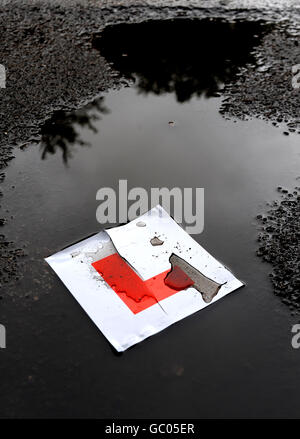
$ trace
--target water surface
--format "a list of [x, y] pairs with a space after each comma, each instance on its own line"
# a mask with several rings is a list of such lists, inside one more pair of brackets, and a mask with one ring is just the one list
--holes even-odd
[[[270, 268], [255, 256], [257, 229], [255, 216], [265, 209], [265, 203], [278, 197], [276, 186], [294, 187], [299, 167], [299, 140], [297, 135], [283, 136], [282, 130], [259, 120], [243, 121], [226, 120], [219, 113], [223, 83], [234, 78], [241, 66], [250, 60], [255, 38], [250, 28], [249, 53], [242, 56], [232, 50], [209, 71], [209, 64], [205, 64], [203, 78], [192, 85], [188, 93], [179, 92], [186, 77], [189, 85], [198, 77], [199, 65], [190, 67], [194, 52], [175, 63], [160, 53], [160, 70], [166, 58], [166, 68], [161, 83], [145, 81], [144, 59], [138, 61], [124, 40], [127, 61], [123, 73], [135, 78], [135, 85], [108, 92], [78, 112], [58, 112], [42, 128], [42, 143], [16, 152], [16, 157], [9, 167], [3, 188], [5, 196], [2, 204], [12, 218], [3, 229], [9, 239], [26, 246], [27, 255], [20, 269], [21, 280], [6, 290], [1, 306], [1, 322], [7, 327], [7, 349], [0, 352], [1, 388], [1, 411], [3, 416], [114, 417], [230, 417], [298, 416], [300, 384], [298, 379], [299, 355], [290, 345], [292, 318], [288, 310], [273, 294], [268, 275]], [[61, 248], [102, 228], [96, 221], [96, 191], [102, 187], [118, 188], [119, 179], [128, 179], [128, 188], [142, 187], [149, 191], [151, 187], [203, 187], [205, 191], [205, 224], [203, 233], [194, 238], [246, 283], [245, 287], [129, 350], [123, 355], [116, 355], [102, 335], [48, 266], [42, 259]], [[111, 49], [106, 56], [115, 64], [119, 59]]]

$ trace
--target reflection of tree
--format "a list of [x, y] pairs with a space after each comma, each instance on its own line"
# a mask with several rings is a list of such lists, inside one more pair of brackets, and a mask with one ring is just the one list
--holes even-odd
[[100, 114], [106, 114], [108, 111], [103, 104], [103, 97], [96, 100], [79, 110], [71, 112], [57, 111], [43, 126], [41, 130], [42, 138], [41, 144], [42, 152], [42, 159], [45, 159], [48, 153], [55, 154], [59, 147], [62, 151], [63, 160], [66, 164], [71, 155], [71, 147], [76, 144], [83, 146], [88, 146], [89, 144], [81, 139], [80, 132], [81, 128], [87, 128], [96, 133], [97, 131], [93, 123], [100, 119]]
[[240, 67], [255, 61], [252, 51], [268, 28], [260, 22], [245, 22], [227, 23], [220, 20], [198, 20], [178, 19], [164, 21], [151, 21], [135, 24], [123, 24], [107, 27], [100, 36], [94, 36], [93, 44], [108, 61], [113, 63], [114, 67], [128, 78], [137, 78], [137, 86], [140, 91], [158, 94], [174, 92], [179, 102], [184, 102], [190, 99], [193, 95], [200, 96], [204, 94], [208, 97], [218, 92], [222, 84], [232, 80]]

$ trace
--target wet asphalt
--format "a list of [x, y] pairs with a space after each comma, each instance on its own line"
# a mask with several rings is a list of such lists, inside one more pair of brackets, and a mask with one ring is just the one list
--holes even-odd
[[[193, 340], [187, 341], [190, 333], [195, 330], [193, 318], [181, 323], [175, 328], [129, 351], [128, 355], [116, 356], [79, 308], [61, 287], [57, 287], [56, 280], [42, 262], [38, 262], [40, 273], [33, 288], [28, 269], [31, 262], [26, 242], [19, 230], [12, 236], [14, 219], [6, 205], [5, 196], [12, 196], [4, 188], [1, 200], [1, 252], [0, 261], [1, 279], [0, 322], [8, 327], [8, 346], [0, 352], [1, 383], [0, 417], [152, 417], [292, 417], [298, 415], [298, 375], [299, 353], [290, 346], [291, 325], [298, 322], [298, 316], [290, 313], [299, 310], [299, 193], [296, 179], [294, 186], [276, 189], [279, 197], [268, 205], [258, 207], [257, 234], [254, 225], [253, 243], [258, 237], [257, 252], [268, 264], [257, 258], [258, 280], [265, 297], [258, 298], [256, 303], [245, 297], [249, 307], [247, 322], [234, 299], [216, 307], [215, 316], [204, 315], [199, 327], [199, 347]], [[40, 145], [46, 121], [56, 112], [76, 110], [108, 90], [121, 88], [129, 81], [108, 56], [104, 56], [94, 43], [107, 25], [173, 18], [219, 18], [229, 21], [240, 19], [265, 22], [268, 28], [254, 49], [256, 62], [249, 62], [241, 68], [235, 78], [229, 78], [221, 92], [222, 101], [220, 112], [226, 120], [258, 118], [275, 127], [283, 138], [300, 132], [300, 91], [292, 87], [292, 67], [300, 63], [299, 37], [300, 9], [297, 1], [271, 2], [210, 1], [206, 2], [116, 1], [82, 1], [13, 1], [0, 3], [0, 27], [2, 31], [0, 62], [5, 65], [7, 73], [6, 89], [0, 89], [0, 117], [1, 179], [4, 183], [15, 155], [19, 156], [28, 145]], [[232, 316], [230, 325], [219, 328], [224, 313]], [[270, 304], [268, 295], [271, 290], [281, 299]], [[27, 201], [16, 197], [26, 210]], [[219, 332], [211, 332], [212, 325], [217, 325]], [[258, 336], [255, 327], [265, 331]], [[201, 354], [193, 354], [196, 348]]]

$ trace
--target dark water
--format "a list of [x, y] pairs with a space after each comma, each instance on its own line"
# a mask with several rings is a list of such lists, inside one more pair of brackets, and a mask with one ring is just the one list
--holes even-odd
[[[291, 347], [291, 325], [297, 321], [273, 294], [268, 275], [270, 268], [255, 256], [257, 231], [255, 216], [265, 209], [265, 203], [277, 197], [276, 186], [293, 187], [299, 166], [298, 135], [282, 136], [282, 130], [258, 120], [241, 122], [224, 119], [218, 112], [222, 98], [216, 95], [228, 80], [233, 80], [238, 68], [254, 59], [251, 53], [262, 30], [260, 25], [240, 24], [240, 29], [224, 24], [212, 29], [206, 22], [203, 28], [213, 35], [219, 31], [220, 45], [211, 42], [224, 55], [213, 63], [195, 65], [192, 51], [174, 50], [181, 39], [171, 40], [154, 60], [154, 49], [150, 59], [158, 68], [151, 71], [143, 56], [133, 49], [131, 30], [117, 29], [123, 46], [116, 47], [112, 29], [101, 40], [95, 39], [95, 45], [126, 75], [136, 77], [135, 85], [107, 93], [80, 111], [69, 113], [60, 112], [43, 126], [43, 143], [16, 152], [16, 158], [10, 165], [4, 185], [3, 206], [13, 218], [4, 228], [7, 237], [25, 246], [28, 253], [19, 272], [23, 278], [7, 290], [1, 303], [1, 322], [7, 327], [7, 348], [0, 351], [1, 400], [0, 411], [1, 416], [116, 417], [251, 417], [298, 416], [300, 384], [298, 377], [300, 353]], [[100, 229], [96, 219], [96, 191], [103, 186], [117, 189], [119, 179], [128, 179], [128, 187], [205, 187], [205, 231], [194, 238], [216, 257], [225, 263], [248, 286], [121, 354], [116, 355], [102, 335], [43, 260], [49, 254]], [[154, 37], [157, 44], [164, 30], [175, 38], [177, 32], [187, 31], [186, 24], [179, 23], [177, 28], [165, 23]], [[207, 47], [199, 44], [204, 59], [214, 59]], [[193, 39], [198, 29], [203, 38], [200, 23], [191, 27]], [[149, 24], [137, 31], [148, 36]], [[198, 75], [202, 65], [203, 77]]]
[[260, 22], [244, 22], [228, 23], [221, 20], [196, 20], [179, 19], [163, 21], [150, 21], [131, 25], [123, 24], [107, 27], [99, 37], [95, 36], [93, 40], [93, 46], [119, 71], [127, 78], [137, 78], [137, 87], [140, 92], [157, 94], [174, 93], [179, 102], [186, 102], [193, 96], [213, 96], [222, 88], [222, 84], [234, 78], [240, 68], [249, 63], [255, 63], [253, 49], [258, 45], [264, 35], [271, 29], [271, 25]]

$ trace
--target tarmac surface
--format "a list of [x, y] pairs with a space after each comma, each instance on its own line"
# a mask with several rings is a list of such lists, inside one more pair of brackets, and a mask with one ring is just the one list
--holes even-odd
[[[256, 62], [248, 62], [240, 68], [236, 76], [227, 80], [220, 94], [222, 101], [220, 112], [226, 120], [240, 120], [261, 119], [276, 128], [283, 138], [300, 133], [300, 90], [292, 86], [293, 66], [300, 64], [299, 36], [300, 18], [300, 1], [133, 1], [58, 0], [52, 1], [12, 1], [0, 1], [0, 27], [2, 31], [0, 62], [7, 70], [6, 88], [0, 89], [0, 150], [0, 190], [15, 159], [31, 144], [40, 145], [48, 122], [57, 112], [77, 110], [109, 90], [120, 89], [130, 81], [94, 43], [105, 28], [124, 23], [141, 23], [147, 20], [164, 20], [172, 18], [219, 19], [229, 22], [240, 20], [265, 23], [266, 28], [252, 52]], [[210, 342], [204, 345], [202, 353], [211, 368], [211, 375], [220, 373], [221, 378], [204, 389], [213, 391], [198, 406], [197, 396], [184, 391], [191, 383], [186, 381], [189, 373], [196, 387], [204, 385], [204, 377], [193, 375], [192, 355], [188, 360], [193, 343], [178, 353], [176, 343], [163, 336], [162, 344], [170, 350], [171, 366], [156, 338], [154, 343], [155, 355], [148, 344], [144, 351], [139, 347], [126, 357], [115, 357], [105, 344], [105, 355], [113, 356], [101, 370], [102, 378], [110, 375], [111, 369], [121, 379], [127, 372], [133, 381], [132, 366], [142, 368], [145, 361], [152, 362], [157, 381], [153, 388], [158, 393], [163, 379], [163, 404], [175, 397], [170, 386], [190, 400], [186, 410], [179, 400], [166, 409], [163, 416], [196, 416], [285, 417], [296, 416], [299, 411], [296, 381], [300, 354], [290, 348], [290, 326], [299, 317], [289, 314], [300, 310], [299, 279], [299, 189], [295, 186], [278, 188], [278, 199], [258, 208], [258, 235], [257, 252], [268, 264], [257, 258], [258, 275], [264, 292], [268, 292], [270, 271], [273, 290], [284, 304], [282, 308], [274, 306], [272, 316], [268, 314], [265, 299], [259, 298], [261, 308], [255, 324], [266, 331], [258, 342], [251, 319], [245, 323], [238, 311], [233, 318], [232, 329], [226, 328], [223, 335], [224, 347], [212, 348], [217, 341], [217, 334], [211, 335]], [[60, 341], [75, 318], [81, 321], [81, 313], [72, 308], [56, 315], [57, 306], [66, 304], [59, 294], [54, 293], [54, 276], [39, 262], [40, 277], [36, 279], [36, 291], [26, 292], [26, 276], [30, 271], [26, 242], [19, 231], [11, 238], [14, 220], [6, 205], [6, 197], [12, 197], [7, 189], [2, 193], [0, 274], [1, 278], [0, 323], [5, 323], [19, 335], [7, 340], [14, 348], [0, 351], [3, 372], [0, 417], [69, 416], [105, 417], [114, 416], [135, 417], [158, 416], [157, 398], [152, 395], [147, 405], [145, 401], [130, 410], [127, 402], [142, 397], [141, 390], [151, 392], [150, 386], [142, 383], [142, 373], [136, 374], [140, 389], [123, 386], [117, 379], [110, 385], [117, 398], [109, 399], [109, 389], [96, 384], [90, 406], [88, 390], [93, 388], [93, 381], [84, 376], [87, 366], [91, 377], [96, 377], [103, 347], [91, 323], [83, 334], [80, 326], [65, 337], [68, 348]], [[214, 353], [220, 361], [232, 350], [237, 350], [235, 376], [229, 371], [233, 364], [225, 360], [222, 372], [214, 363]], [[54, 294], [56, 302], [36, 300], [41, 284], [47, 294]], [[249, 381], [244, 396], [248, 398], [248, 404], [233, 386], [244, 383], [245, 375]], [[20, 379], [8, 364], [24, 362], [24, 373]], [[206, 315], [201, 328], [209, 331], [211, 323]], [[233, 334], [234, 323], [244, 331], [244, 336]], [[43, 326], [46, 318], [57, 323], [57, 327]], [[26, 209], [31, 200], [15, 199]], [[69, 406], [63, 401], [66, 395], [70, 402], [74, 396], [74, 407]], [[257, 313], [253, 303], [249, 301], [249, 313]], [[146, 367], [145, 374], [150, 384], [153, 377]], [[213, 399], [222, 392], [218, 405]], [[25, 281], [21, 289], [18, 282], [23, 277]], [[239, 397], [244, 401], [245, 406], [239, 406]], [[81, 379], [87, 388], [79, 388]], [[289, 402], [282, 406], [280, 397]], [[225, 344], [232, 337], [232, 347]], [[124, 368], [123, 375], [120, 371], [120, 362]], [[75, 343], [82, 335], [83, 341]], [[260, 387], [266, 390], [260, 395]]]

